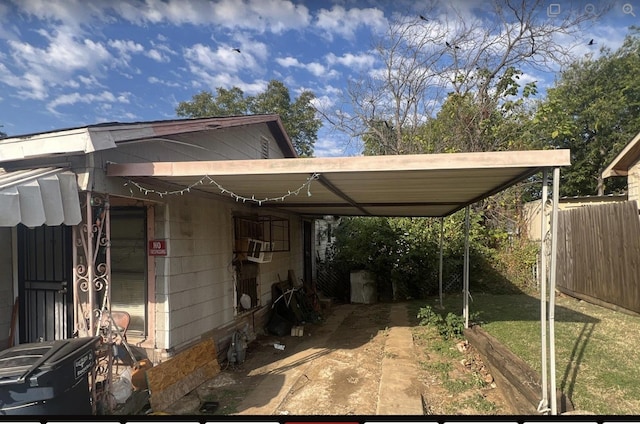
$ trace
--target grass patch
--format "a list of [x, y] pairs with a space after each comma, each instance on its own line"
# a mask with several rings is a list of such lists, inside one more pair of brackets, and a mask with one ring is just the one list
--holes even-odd
[[497, 409], [496, 405], [492, 402], [488, 400], [480, 394], [476, 394], [460, 402], [456, 402], [453, 406], [459, 410], [471, 409], [481, 414], [486, 415], [492, 415], [497, 413]]
[[[557, 296], [555, 316], [556, 362], [556, 384], [573, 402], [576, 409], [588, 411], [600, 415], [640, 415], [640, 385], [638, 381], [640, 374], [640, 350], [636, 348], [640, 343], [640, 317], [628, 315], [565, 296]], [[540, 301], [536, 297], [524, 294], [506, 295], [473, 294], [473, 300], [470, 304], [470, 312], [476, 313], [484, 329], [499, 340], [508, 348], [540, 373], [541, 367]], [[444, 315], [450, 311], [460, 314], [462, 310], [462, 296], [457, 294], [445, 296], [444, 310], [434, 309]], [[435, 308], [440, 302], [434, 298], [411, 303], [412, 320], [417, 321], [416, 314], [420, 308], [429, 305]]]

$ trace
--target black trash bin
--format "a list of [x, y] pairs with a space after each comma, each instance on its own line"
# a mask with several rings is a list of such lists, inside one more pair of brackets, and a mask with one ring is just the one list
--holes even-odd
[[89, 386], [89, 375], [95, 363], [95, 352], [100, 343], [101, 337], [84, 337], [46, 342], [22, 344], [0, 352], [0, 415], [92, 415], [92, 407]]

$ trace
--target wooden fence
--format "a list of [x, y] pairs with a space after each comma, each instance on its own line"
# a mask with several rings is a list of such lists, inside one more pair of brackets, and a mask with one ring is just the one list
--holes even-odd
[[617, 307], [640, 314], [640, 222], [636, 201], [630, 201], [584, 207], [560, 211], [558, 217], [558, 243], [557, 286], [559, 290], [576, 297], [615, 308]]

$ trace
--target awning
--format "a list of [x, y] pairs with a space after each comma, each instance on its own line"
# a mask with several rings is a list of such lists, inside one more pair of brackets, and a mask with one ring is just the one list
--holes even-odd
[[569, 150], [538, 150], [531, 151], [458, 153], [390, 156], [371, 156], [332, 158], [312, 158], [176, 162], [110, 163], [107, 168], [107, 176], [127, 178], [132, 195], [146, 194], [150, 196], [183, 193], [191, 190], [243, 201], [257, 201], [263, 206], [309, 216], [337, 215], [354, 216], [443, 217], [494, 194], [547, 168], [570, 165]]
[[76, 176], [73, 172], [60, 168], [49, 167], [42, 168], [19, 170], [7, 172], [0, 168], [0, 227], [13, 227], [20, 223], [30, 227], [36, 227], [45, 224], [51, 226], [62, 225], [75, 225], [81, 222], [81, 214]]

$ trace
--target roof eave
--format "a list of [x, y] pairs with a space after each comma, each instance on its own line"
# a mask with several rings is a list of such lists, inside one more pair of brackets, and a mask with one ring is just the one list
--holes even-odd
[[625, 147], [605, 169], [601, 174], [603, 178], [606, 178], [618, 176], [627, 176], [631, 166], [640, 159], [640, 133], [638, 133]]

